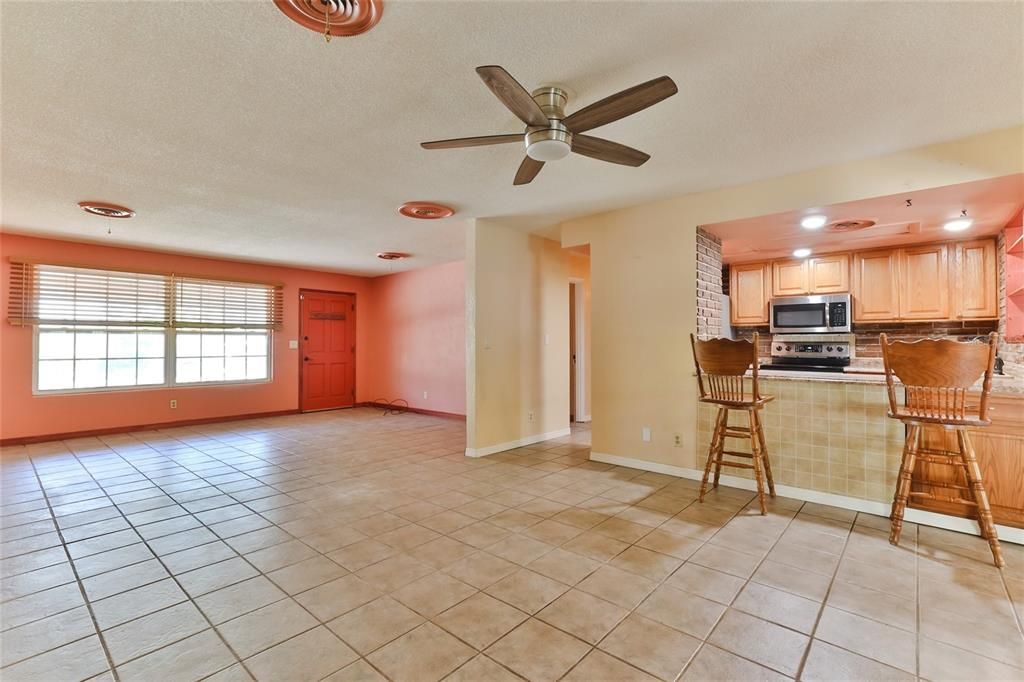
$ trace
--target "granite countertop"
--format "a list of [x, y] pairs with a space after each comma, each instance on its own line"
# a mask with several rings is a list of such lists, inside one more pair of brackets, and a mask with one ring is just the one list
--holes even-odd
[[[786, 370], [759, 370], [759, 377], [763, 379], [797, 381], [814, 381], [838, 383], [854, 383], [885, 384], [885, 378], [881, 360], [867, 359], [857, 359], [842, 372], [829, 372]], [[1024, 395], [1024, 377], [1000, 375], [995, 375], [992, 382], [992, 393], [997, 394]], [[981, 380], [975, 385], [974, 390], [981, 391]]]

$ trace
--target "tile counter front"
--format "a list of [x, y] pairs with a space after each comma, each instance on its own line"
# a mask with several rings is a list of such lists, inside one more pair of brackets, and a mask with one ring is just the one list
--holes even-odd
[[[840, 380], [838, 375], [833, 381], [787, 376], [783, 378], [761, 378], [761, 393], [776, 396], [761, 412], [774, 481], [778, 484], [877, 502], [890, 502], [896, 482], [904, 439], [904, 428], [900, 422], [887, 417], [887, 398], [885, 384], [857, 379]], [[717, 410], [715, 406], [701, 403], [698, 415], [698, 441], [704, 447], [711, 442]], [[749, 453], [749, 440], [729, 439], [726, 448]], [[732, 410], [729, 424], [746, 427], [746, 413]], [[730, 474], [752, 479], [750, 471], [730, 469]], [[699, 466], [703, 466], [706, 450], [699, 456]]]

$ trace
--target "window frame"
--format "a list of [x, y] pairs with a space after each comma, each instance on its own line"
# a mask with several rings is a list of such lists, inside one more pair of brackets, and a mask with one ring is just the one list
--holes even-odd
[[[39, 397], [118, 392], [129, 392], [162, 390], [182, 388], [270, 384], [274, 379], [273, 372], [274, 365], [273, 358], [274, 329], [247, 330], [246, 334], [267, 334], [267, 376], [262, 379], [237, 379], [220, 381], [190, 382], [178, 383], [176, 375], [176, 344], [177, 328], [159, 328], [164, 334], [165, 342], [164, 365], [164, 383], [154, 384], [53, 389], [38, 389], [39, 363], [39, 337], [41, 325], [33, 325], [32, 358], [32, 396]], [[94, 324], [82, 324], [80, 325], [51, 325], [69, 328], [103, 326]], [[203, 331], [216, 332], [215, 328]]]

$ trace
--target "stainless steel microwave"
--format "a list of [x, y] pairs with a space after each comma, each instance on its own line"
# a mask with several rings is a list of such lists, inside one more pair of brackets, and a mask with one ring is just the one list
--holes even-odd
[[850, 294], [841, 294], [781, 297], [772, 299], [770, 303], [770, 332], [775, 333], [831, 333], [850, 332], [852, 312]]

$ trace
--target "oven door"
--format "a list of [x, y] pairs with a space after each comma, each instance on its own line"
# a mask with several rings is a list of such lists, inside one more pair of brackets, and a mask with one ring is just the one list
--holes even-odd
[[778, 302], [772, 301], [771, 308], [770, 331], [774, 333], [826, 333], [831, 331], [828, 325], [827, 303], [823, 301], [817, 302], [804, 301]]

